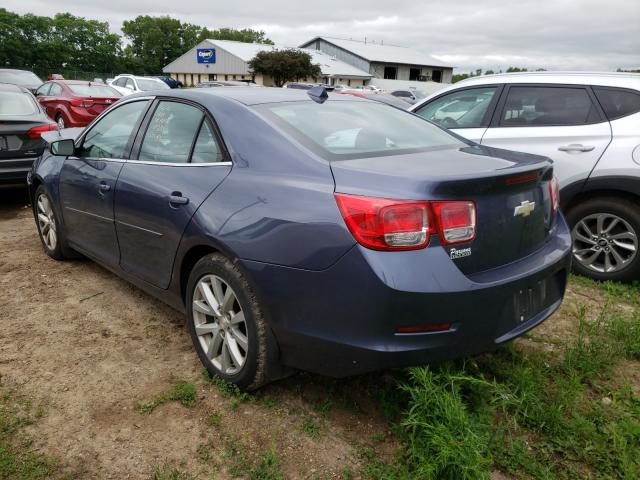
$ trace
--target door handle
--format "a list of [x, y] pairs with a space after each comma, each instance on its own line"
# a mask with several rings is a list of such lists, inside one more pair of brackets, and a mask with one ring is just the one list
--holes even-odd
[[102, 192], [106, 192], [110, 191], [111, 187], [111, 186], [103, 182], [102, 181], [99, 185], [99, 191]]
[[171, 206], [181, 205], [185, 205], [189, 203], [189, 198], [187, 197], [182, 196], [181, 192], [172, 192], [172, 193], [169, 197], [169, 202]]
[[558, 147], [559, 152], [560, 151], [567, 152], [589, 152], [595, 149], [595, 146], [587, 146], [580, 144], [570, 144], [564, 146]]

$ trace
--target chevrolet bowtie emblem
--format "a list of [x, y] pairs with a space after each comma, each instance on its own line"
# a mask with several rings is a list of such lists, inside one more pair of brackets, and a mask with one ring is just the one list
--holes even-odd
[[520, 205], [516, 206], [514, 210], [514, 216], [519, 216], [526, 217], [528, 216], [534, 211], [535, 207], [535, 202], [526, 201], [522, 201]]

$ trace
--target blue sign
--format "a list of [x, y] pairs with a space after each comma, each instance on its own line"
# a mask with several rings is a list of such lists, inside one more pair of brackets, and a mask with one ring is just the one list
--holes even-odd
[[197, 63], [202, 64], [216, 64], [216, 52], [214, 48], [198, 48], [197, 51]]

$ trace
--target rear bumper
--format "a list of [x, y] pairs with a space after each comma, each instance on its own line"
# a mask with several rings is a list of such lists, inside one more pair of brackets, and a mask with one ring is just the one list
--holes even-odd
[[37, 157], [27, 157], [29, 158], [7, 159], [0, 159], [0, 184], [5, 185], [25, 185], [27, 180], [27, 175]]
[[[285, 365], [332, 376], [345, 376], [386, 368], [425, 364], [491, 350], [535, 327], [551, 315], [561, 304], [571, 263], [570, 236], [565, 220], [560, 217], [555, 232], [542, 248], [521, 260], [486, 272], [465, 276], [448, 257], [444, 249], [437, 247], [411, 252], [377, 252], [355, 246], [328, 270], [314, 272], [248, 261], [241, 262], [255, 282], [281, 351], [281, 360]], [[451, 323], [450, 330], [435, 333], [399, 334], [395, 331], [400, 326], [423, 325], [429, 323]], [[538, 299], [530, 303], [529, 296]]]

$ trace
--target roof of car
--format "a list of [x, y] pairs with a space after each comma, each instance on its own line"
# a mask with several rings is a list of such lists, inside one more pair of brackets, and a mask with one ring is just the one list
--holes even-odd
[[496, 74], [477, 76], [466, 79], [456, 83], [456, 86], [475, 84], [504, 83], [551, 83], [574, 84], [581, 84], [624, 87], [640, 89], [640, 74], [623, 72], [591, 72], [571, 71], [567, 72], [561, 71], [542, 71], [538, 72], [524, 72]]
[[[275, 88], [200, 88], [202, 89], [165, 90], [156, 93], [166, 96], [190, 98], [196, 100], [199, 98], [203, 99], [210, 95], [221, 96], [234, 100], [245, 105], [255, 105], [259, 104], [301, 101], [313, 101], [306, 90]], [[333, 101], [368, 101], [349, 95], [333, 94], [329, 92], [329, 99]]]

